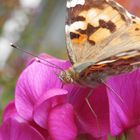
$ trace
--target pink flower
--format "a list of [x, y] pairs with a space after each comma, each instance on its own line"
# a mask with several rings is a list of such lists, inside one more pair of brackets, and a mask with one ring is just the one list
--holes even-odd
[[[69, 84], [62, 86], [61, 80], [56, 76], [60, 73], [61, 69], [67, 69], [70, 65], [69, 61], [65, 61], [43, 55], [42, 57], [48, 61], [56, 65], [56, 66], [50, 64], [44, 61], [39, 62], [35, 60], [37, 59], [31, 61], [22, 73], [19, 78], [17, 82], [15, 93], [15, 101], [9, 104], [6, 108], [3, 114], [3, 121], [2, 125], [0, 129], [0, 140], [8, 140], [10, 137], [16, 140], [16, 137], [18, 140], [34, 138], [36, 140], [74, 140], [79, 139], [84, 137], [88, 140], [106, 140], [109, 133], [115, 137], [124, 133], [129, 140], [138, 140], [140, 132], [139, 120], [140, 114], [139, 108], [140, 100], [140, 96], [139, 92], [140, 88], [139, 83], [139, 70], [131, 73], [112, 77], [107, 80], [107, 87], [103, 84], [99, 86], [95, 89], [88, 88], [76, 85]], [[90, 108], [87, 104], [85, 99], [91, 90], [93, 93], [89, 100], [91, 106], [96, 114], [93, 114]], [[12, 128], [16, 128], [14, 132]]]
[[[43, 136], [43, 131], [42, 131], [43, 129], [38, 127], [38, 128], [33, 126], [33, 125], [29, 124], [31, 123], [24, 120], [24, 119], [20, 117], [16, 111], [15, 107], [14, 102], [10, 102], [12, 103], [9, 103], [5, 110], [3, 114], [3, 121], [2, 125], [0, 129], [0, 140], [33, 140], [31, 139], [36, 140], [45, 140], [45, 138]], [[47, 130], [46, 133], [47, 135]]]
[[109, 79], [107, 84], [119, 95], [122, 99], [124, 101], [120, 101], [118, 97], [114, 94], [112, 90], [108, 89], [108, 93], [110, 112], [110, 122], [111, 134], [115, 136], [120, 134], [125, 133], [125, 134], [129, 140], [139, 140], [140, 134], [140, 125], [139, 127], [140, 119], [140, 108], [139, 110], [140, 102], [140, 70], [136, 70], [128, 74], [118, 75], [120, 76], [115, 76]]
[[[62, 82], [60, 80], [57, 75], [61, 70], [51, 65], [44, 61], [40, 63], [34, 60], [27, 66], [19, 78], [16, 86], [15, 97], [15, 105], [17, 114], [24, 120], [29, 127], [33, 127], [38, 132], [37, 126], [42, 129], [46, 131], [47, 137], [45, 137], [40, 133], [45, 140], [49, 138], [55, 140], [74, 140], [79, 137], [84, 136], [90, 140], [99, 139], [103, 139], [105, 140], [109, 131], [109, 118], [108, 101], [105, 86], [98, 87], [94, 92], [93, 90], [93, 94], [90, 98], [90, 103], [94, 110], [98, 118], [96, 119], [89, 107], [86, 103], [85, 99], [88, 94], [92, 89], [88, 88], [84, 88], [77, 85], [70, 85], [72, 84], [62, 86]], [[46, 60], [64, 69], [68, 68], [71, 64], [69, 62], [49, 57], [48, 56]], [[3, 122], [4, 126], [8, 119]], [[37, 125], [31, 125], [31, 122]], [[6, 124], [12, 126], [11, 123]]]

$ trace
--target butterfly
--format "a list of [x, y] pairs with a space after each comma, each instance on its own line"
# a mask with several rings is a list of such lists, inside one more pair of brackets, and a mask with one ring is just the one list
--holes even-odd
[[67, 51], [72, 65], [68, 70], [62, 71], [60, 75], [60, 79], [66, 83], [79, 83], [77, 84], [93, 87], [100, 83], [109, 76], [116, 75], [127, 72], [131, 71], [135, 68], [140, 67], [140, 18], [137, 17], [131, 14], [124, 8], [116, 2], [112, 0], [67, 0], [67, 14], [65, 30], [66, 30]]

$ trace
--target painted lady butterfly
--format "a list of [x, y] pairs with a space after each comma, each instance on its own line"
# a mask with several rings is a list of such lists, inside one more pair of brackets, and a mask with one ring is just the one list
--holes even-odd
[[67, 48], [70, 59], [73, 65], [67, 70], [61, 73], [59, 77], [66, 83], [71, 83], [73, 82], [88, 86], [94, 87], [95, 86], [108, 76], [115, 75], [131, 71], [136, 67], [140, 67], [140, 20], [138, 17], [134, 16], [127, 11], [120, 5], [116, 2], [112, 0], [67, 0], [67, 11], [66, 30]]

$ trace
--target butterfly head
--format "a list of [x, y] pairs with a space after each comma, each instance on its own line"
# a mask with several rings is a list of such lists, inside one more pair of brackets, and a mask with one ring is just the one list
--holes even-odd
[[60, 79], [65, 83], [73, 83], [74, 81], [75, 74], [74, 73], [71, 69], [67, 69], [69, 70], [63, 71], [61, 72], [59, 76]]

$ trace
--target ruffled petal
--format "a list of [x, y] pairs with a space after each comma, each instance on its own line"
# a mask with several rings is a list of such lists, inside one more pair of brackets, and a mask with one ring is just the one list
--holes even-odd
[[26, 123], [21, 123], [14, 119], [10, 118], [11, 119], [7, 119], [2, 125], [0, 129], [0, 140], [45, 140], [45, 138], [35, 129]]
[[53, 140], [75, 140], [75, 139], [77, 135], [77, 129], [75, 125], [74, 118], [74, 114], [72, 105], [68, 104], [66, 104], [58, 106], [51, 111], [49, 115], [48, 125], [48, 130], [50, 135]]
[[58, 77], [57, 74], [60, 73], [60, 68], [64, 69], [68, 67], [71, 64], [67, 61], [64, 61], [57, 59], [48, 58], [47, 61], [53, 63], [54, 65], [48, 63], [42, 60], [39, 62], [36, 61], [31, 64], [24, 70], [19, 79], [16, 86], [15, 97], [15, 102], [16, 108], [18, 112], [24, 119], [31, 120], [34, 106], [38, 101], [38, 100], [41, 96], [44, 93], [48, 90], [52, 88], [60, 88], [62, 85], [62, 83]]
[[107, 85], [109, 85], [108, 92], [109, 103], [110, 111], [110, 126], [112, 135], [118, 135], [126, 129], [127, 129], [132, 126], [137, 124], [140, 123], [140, 112], [139, 108], [140, 104], [140, 70], [137, 70], [128, 74], [119, 75], [119, 76], [112, 77], [108, 80]]
[[60, 89], [51, 89], [46, 92], [48, 93], [43, 94], [38, 102], [38, 103], [35, 108], [34, 111], [34, 119], [37, 124], [42, 127], [47, 129], [47, 127], [48, 115], [51, 109], [57, 105], [64, 103], [67, 101], [67, 97], [66, 99], [68, 92], [66, 90]]

